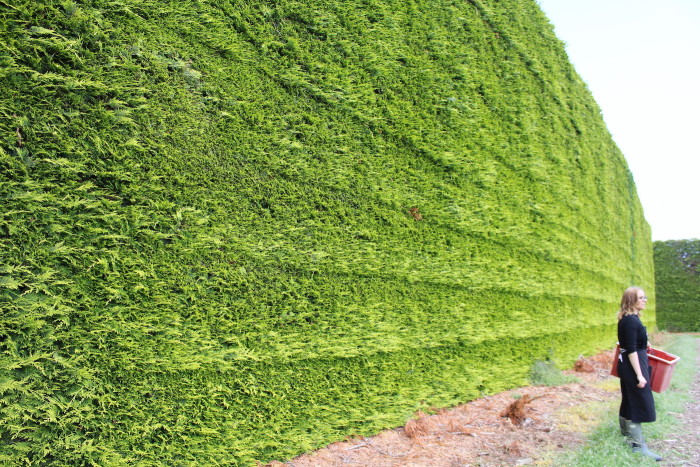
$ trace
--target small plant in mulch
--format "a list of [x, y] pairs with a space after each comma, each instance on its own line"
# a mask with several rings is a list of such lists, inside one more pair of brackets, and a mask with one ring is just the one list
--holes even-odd
[[564, 374], [557, 368], [553, 362], [549, 361], [545, 361], [537, 360], [530, 369], [530, 380], [533, 385], [540, 386], [557, 386], [577, 381], [574, 376]]

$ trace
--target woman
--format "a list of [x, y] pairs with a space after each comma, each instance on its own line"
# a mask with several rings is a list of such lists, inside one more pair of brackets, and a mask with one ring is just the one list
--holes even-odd
[[622, 399], [619, 414], [622, 434], [631, 439], [633, 452], [637, 452], [660, 461], [661, 457], [649, 450], [642, 435], [641, 428], [641, 423], [654, 422], [656, 418], [655, 405], [650, 385], [651, 369], [649, 365], [647, 356], [648, 340], [647, 332], [640, 319], [641, 311], [646, 307], [647, 299], [643, 290], [637, 287], [630, 287], [623, 293], [620, 309], [618, 313], [618, 339], [620, 346], [620, 355], [618, 363]]

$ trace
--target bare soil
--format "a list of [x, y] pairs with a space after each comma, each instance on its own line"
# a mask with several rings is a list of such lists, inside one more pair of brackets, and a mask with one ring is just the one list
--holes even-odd
[[[577, 362], [574, 370], [565, 373], [577, 375], [578, 382], [555, 387], [537, 386], [523, 387], [480, 399], [430, 415], [420, 412], [403, 427], [385, 431], [373, 437], [357, 437], [334, 443], [322, 449], [302, 455], [288, 462], [270, 462], [267, 467], [332, 467], [341, 466], [390, 467], [444, 467], [553, 465], [553, 459], [560, 451], [571, 451], [582, 445], [588, 432], [596, 427], [604, 417], [616, 416], [617, 408], [614, 401], [619, 399], [619, 386], [616, 378], [611, 376], [609, 370], [612, 364], [613, 352], [608, 351], [587, 359], [582, 357]], [[693, 399], [684, 412], [679, 414], [669, 414], [682, 419], [682, 426], [672, 439], [650, 443], [650, 447], [664, 456], [663, 465], [700, 467], [700, 373], [697, 373], [692, 389]], [[700, 351], [699, 356], [696, 368], [700, 368]]]

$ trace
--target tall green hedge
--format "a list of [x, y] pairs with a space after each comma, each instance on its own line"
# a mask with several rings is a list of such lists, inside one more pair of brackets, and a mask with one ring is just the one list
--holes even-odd
[[657, 241], [653, 243], [655, 270], [657, 323], [660, 329], [678, 332], [700, 332], [700, 274], [697, 269], [700, 262], [700, 240], [696, 239], [681, 240]]
[[[15, 0], [0, 4], [0, 462], [9, 465], [242, 465], [289, 457], [349, 435], [365, 435], [404, 423], [416, 409], [455, 404], [525, 383], [532, 361], [550, 357], [560, 365], [615, 342], [615, 314], [621, 290], [634, 283], [653, 291], [653, 256], [650, 234], [625, 160], [611, 139], [595, 103], [535, 0]], [[654, 326], [652, 309], [644, 321]]]

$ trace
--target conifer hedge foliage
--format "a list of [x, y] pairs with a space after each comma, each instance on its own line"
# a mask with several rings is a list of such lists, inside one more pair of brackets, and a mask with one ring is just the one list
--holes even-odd
[[365, 435], [403, 424], [416, 409], [455, 404], [524, 383], [533, 360], [550, 358], [561, 365], [615, 342], [615, 314], [622, 289], [635, 283], [653, 291], [652, 245], [630, 172], [606, 129], [597, 106], [534, 0], [203, 0], [14, 0], [0, 2], [0, 342], [0, 462], [7, 465], [251, 465], [257, 460], [284, 459], [349, 435]]
[[653, 243], [655, 269], [657, 324], [661, 329], [677, 332], [700, 332], [700, 277], [698, 267], [700, 260], [700, 240], [696, 239], [682, 240], [658, 241]]

